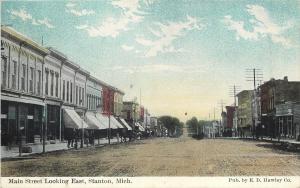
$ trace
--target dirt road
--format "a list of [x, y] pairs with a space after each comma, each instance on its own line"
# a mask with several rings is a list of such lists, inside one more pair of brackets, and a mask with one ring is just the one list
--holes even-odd
[[159, 138], [142, 140], [127, 144], [122, 144], [111, 146], [107, 146], [100, 148], [92, 148], [80, 150], [73, 150], [47, 154], [43, 156], [38, 156], [34, 159], [2, 162], [2, 176], [229, 176], [250, 175], [291, 176], [300, 175], [300, 157], [299, 153], [285, 152], [272, 149], [271, 144], [262, 142], [244, 141], [238, 140], [212, 139], [196, 140], [184, 137], [185, 138]]

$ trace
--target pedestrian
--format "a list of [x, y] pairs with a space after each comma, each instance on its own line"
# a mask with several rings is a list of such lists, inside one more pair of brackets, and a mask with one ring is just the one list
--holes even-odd
[[71, 147], [74, 147], [74, 143], [76, 139], [77, 133], [76, 134], [76, 129], [74, 128], [72, 129], [71, 138]]
[[89, 135], [90, 137], [88, 130], [85, 130], [84, 133], [84, 142], [88, 148], [89, 140]]

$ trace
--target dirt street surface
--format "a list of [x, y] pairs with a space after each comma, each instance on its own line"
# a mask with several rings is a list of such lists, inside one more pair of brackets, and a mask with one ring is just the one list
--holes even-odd
[[6, 161], [2, 162], [2, 176], [236, 176], [259, 175], [282, 176], [300, 176], [300, 157], [299, 153], [287, 152], [272, 149], [272, 144], [261, 142], [247, 141], [224, 139], [211, 139], [197, 140], [186, 138], [160, 138], [141, 140], [126, 144], [122, 144], [97, 148], [90, 148], [79, 150], [62, 151], [53, 153], [49, 153], [42, 156], [37, 155], [32, 159], [13, 161]]

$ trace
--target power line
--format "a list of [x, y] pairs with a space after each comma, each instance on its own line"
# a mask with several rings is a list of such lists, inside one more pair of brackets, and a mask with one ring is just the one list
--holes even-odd
[[223, 110], [225, 104], [222, 99], [218, 102], [219, 107], [221, 107], [221, 112], [222, 114]]
[[234, 84], [233, 86], [230, 86], [229, 92], [229, 96], [234, 98], [234, 105], [236, 108], [236, 99], [237, 93], [239, 93], [241, 89], [241, 87]]

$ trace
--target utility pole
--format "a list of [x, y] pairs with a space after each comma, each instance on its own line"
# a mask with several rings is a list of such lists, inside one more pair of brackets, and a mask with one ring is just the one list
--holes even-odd
[[252, 69], [246, 69], [246, 81], [254, 82], [253, 83], [254, 88], [253, 93], [253, 101], [252, 118], [252, 128], [253, 140], [255, 135], [255, 134], [257, 130], [258, 124], [258, 114], [257, 97], [257, 93], [256, 84], [257, 82], [261, 82], [263, 79], [263, 74], [261, 69], [254, 68]]
[[142, 105], [141, 100], [142, 102], [141, 95], [141, 87], [140, 90], [140, 105]]
[[218, 102], [218, 106], [219, 105], [221, 109], [221, 114], [223, 112], [224, 106], [225, 104], [222, 99]]
[[110, 102], [111, 98], [110, 94], [111, 96], [111, 92], [112, 91], [108, 90], [108, 104], [109, 102], [108, 109], [109, 107], [108, 111], [108, 115], [109, 125], [108, 134], [109, 132], [108, 137], [108, 143], [110, 146], [111, 129], [110, 131], [111, 127], [111, 120], [110, 116], [111, 110], [111, 100]]
[[[221, 121], [222, 122], [224, 122], [222, 120], [222, 115], [225, 103], [224, 103], [222, 99], [218, 102], [219, 107], [220, 105], [221, 111]], [[222, 128], [223, 128], [223, 131], [225, 131], [225, 127], [224, 127], [223, 123], [222, 123], [221, 123]]]
[[215, 119], [215, 106], [214, 109], [214, 117], [213, 122]]
[[234, 104], [235, 108], [237, 104], [236, 100], [236, 96], [238, 92], [239, 93], [241, 89], [240, 86], [238, 86], [234, 84], [233, 86], [230, 86], [229, 91], [229, 96], [234, 98]]

